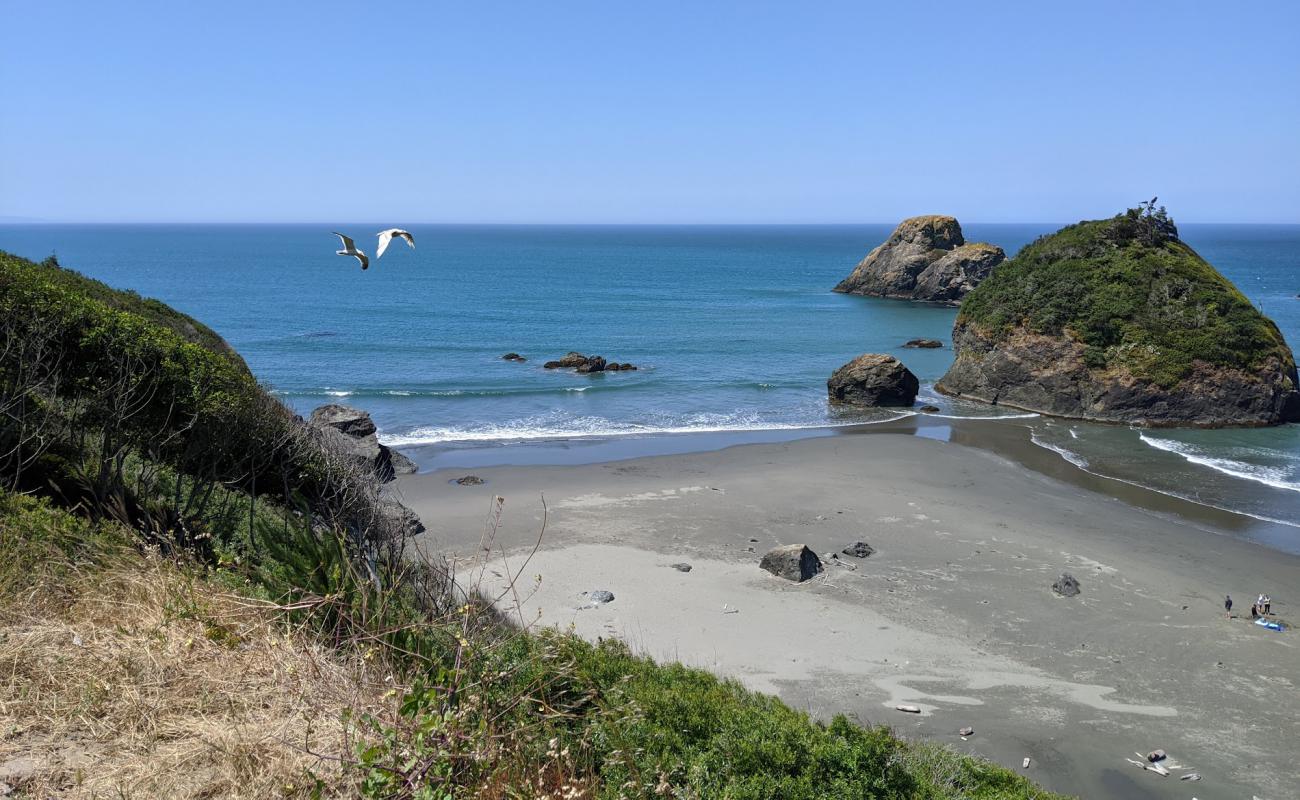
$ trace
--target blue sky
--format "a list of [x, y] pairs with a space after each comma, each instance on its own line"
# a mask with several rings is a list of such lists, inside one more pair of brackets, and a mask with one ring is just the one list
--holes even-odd
[[891, 222], [915, 213], [950, 213], [969, 221], [1066, 221], [1106, 215], [1158, 193], [1178, 221], [1300, 222], [1300, 3], [1120, 3], [610, 2], [243, 3], [67, 2], [7, 2], [0, 60], [0, 216], [83, 221], [697, 222]]

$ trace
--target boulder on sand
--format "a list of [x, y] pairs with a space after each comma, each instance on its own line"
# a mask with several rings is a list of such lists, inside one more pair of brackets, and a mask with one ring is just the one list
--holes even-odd
[[816, 554], [804, 544], [794, 544], [775, 548], [764, 555], [760, 563], [761, 568], [779, 577], [796, 582], [801, 582], [809, 579], [823, 571], [822, 563]]
[[913, 405], [919, 388], [919, 382], [916, 376], [897, 359], [892, 356], [881, 354], [863, 354], [836, 370], [827, 382], [828, 394], [830, 402], [868, 406], [909, 407]]
[[1067, 572], [1062, 574], [1058, 580], [1052, 584], [1053, 591], [1065, 597], [1070, 597], [1077, 596], [1081, 591], [1080, 584], [1076, 578]]
[[845, 554], [859, 558], [864, 558], [869, 556], [876, 551], [868, 544], [862, 541], [858, 541], [846, 547], [841, 551]]
[[374, 471], [382, 482], [392, 481], [396, 475], [413, 473], [418, 468], [410, 459], [392, 450], [378, 441], [376, 428], [369, 414], [358, 409], [338, 404], [328, 404], [314, 409], [307, 423], [319, 433], [324, 443], [335, 451]]
[[966, 242], [956, 219], [950, 216], [931, 215], [909, 218], [899, 224], [886, 242], [872, 250], [833, 291], [844, 293], [933, 302], [956, 305], [1005, 258], [1004, 250], [991, 244]]

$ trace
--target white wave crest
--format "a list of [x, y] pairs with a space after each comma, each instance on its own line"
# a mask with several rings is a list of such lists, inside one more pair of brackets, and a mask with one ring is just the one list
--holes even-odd
[[1139, 438], [1150, 447], [1177, 455], [1189, 462], [1210, 468], [1223, 474], [1285, 490], [1300, 492], [1300, 483], [1286, 479], [1291, 477], [1291, 471], [1285, 468], [1253, 464], [1235, 459], [1209, 455], [1195, 446], [1169, 439], [1165, 439], [1139, 432]]
[[1062, 456], [1065, 460], [1079, 468], [1086, 470], [1090, 463], [1082, 456], [1068, 449], [1052, 443], [1041, 440], [1036, 432], [1031, 432], [1031, 442], [1036, 445], [1054, 452]]
[[698, 414], [662, 424], [645, 424], [614, 421], [599, 417], [579, 417], [560, 419], [552, 417], [536, 417], [470, 428], [430, 426], [417, 428], [403, 433], [381, 434], [381, 441], [391, 447], [405, 447], [456, 442], [506, 442], [538, 440], [657, 435], [663, 434], [707, 433], [779, 430], [809, 430], [844, 427], [890, 422], [915, 415], [910, 411], [897, 413], [881, 419], [838, 422], [821, 421], [802, 423], [789, 423], [765, 421], [752, 414], [723, 415], [719, 414]]

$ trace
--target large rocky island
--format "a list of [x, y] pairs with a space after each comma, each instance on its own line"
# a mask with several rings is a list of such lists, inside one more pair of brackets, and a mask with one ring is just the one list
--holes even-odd
[[956, 305], [1006, 257], [1001, 248], [987, 243], [966, 243], [957, 219], [949, 216], [928, 215], [909, 218], [900, 223], [887, 240], [868, 254], [847, 277], [834, 288], [835, 292]]
[[1260, 426], [1300, 420], [1300, 401], [1295, 360], [1276, 325], [1253, 307], [1247, 298], [1180, 238], [1172, 220], [1152, 203], [1108, 219], [1078, 223], [1035, 241], [1002, 266], [966, 298], [953, 328], [954, 364], [935, 386], [944, 393], [1058, 416], [1153, 426]]

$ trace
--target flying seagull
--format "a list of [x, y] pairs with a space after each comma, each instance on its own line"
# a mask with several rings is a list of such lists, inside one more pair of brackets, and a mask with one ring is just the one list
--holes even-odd
[[382, 231], [377, 234], [378, 238], [378, 242], [376, 258], [381, 258], [394, 237], [404, 239], [411, 248], [415, 248], [413, 236], [407, 231], [401, 229], [393, 228]]
[[353, 239], [339, 232], [332, 232], [341, 239], [343, 248], [335, 253], [341, 256], [351, 256], [357, 258], [361, 265], [362, 270], [368, 269], [369, 263], [369, 259], [363, 251], [356, 249]]

